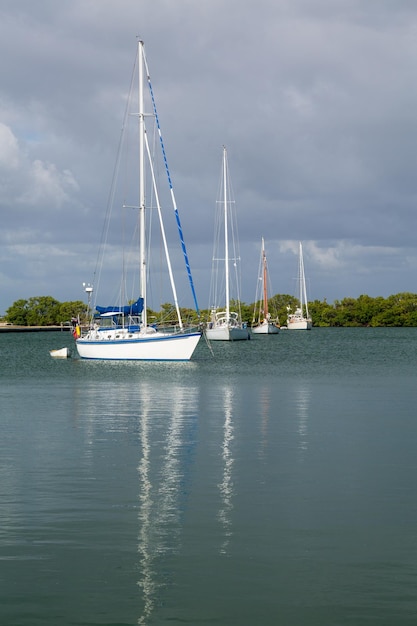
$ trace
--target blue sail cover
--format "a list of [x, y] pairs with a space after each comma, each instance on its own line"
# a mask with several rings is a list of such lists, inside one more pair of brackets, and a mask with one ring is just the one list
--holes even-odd
[[132, 304], [121, 307], [111, 306], [106, 307], [96, 306], [97, 312], [101, 315], [107, 313], [114, 313], [115, 315], [119, 314], [130, 315], [139, 315], [143, 310], [143, 298], [139, 298], [136, 302], [132, 303]]

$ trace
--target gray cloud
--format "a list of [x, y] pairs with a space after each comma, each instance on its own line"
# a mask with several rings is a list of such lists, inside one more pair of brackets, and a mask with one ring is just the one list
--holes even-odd
[[65, 2], [4, 1], [0, 10], [0, 206], [2, 225], [0, 236], [1, 313], [17, 298], [49, 294], [61, 300], [82, 299], [82, 281], [89, 281], [94, 270], [138, 36], [144, 38], [171, 170], [201, 307], [207, 307], [215, 205], [223, 143], [227, 146], [238, 212], [243, 270], [243, 299], [250, 303], [255, 297], [260, 239], [266, 238], [273, 291], [294, 294], [297, 241], [303, 240], [310, 299], [332, 300], [365, 293], [384, 296], [401, 291], [416, 291], [416, 134], [417, 9], [415, 2], [306, 0], [262, 0], [258, 3], [176, 0]]

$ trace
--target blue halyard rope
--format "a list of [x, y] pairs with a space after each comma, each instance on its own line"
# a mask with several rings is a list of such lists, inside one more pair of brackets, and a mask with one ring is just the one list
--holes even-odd
[[174, 211], [182, 249], [190, 285], [193, 296], [197, 314], [200, 315], [196, 294], [193, 281], [185, 243], [179, 214], [176, 203], [169, 169], [163, 140], [154, 96], [149, 74], [147, 70], [147, 79], [151, 97], [153, 109], [154, 113], [159, 136], [165, 168], [172, 197], [174, 206]]

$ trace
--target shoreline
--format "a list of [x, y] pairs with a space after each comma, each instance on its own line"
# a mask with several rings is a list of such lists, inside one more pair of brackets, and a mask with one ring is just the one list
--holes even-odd
[[67, 332], [71, 330], [70, 326], [59, 325], [49, 326], [23, 326], [8, 324], [0, 324], [0, 333], [5, 332], [53, 332]]

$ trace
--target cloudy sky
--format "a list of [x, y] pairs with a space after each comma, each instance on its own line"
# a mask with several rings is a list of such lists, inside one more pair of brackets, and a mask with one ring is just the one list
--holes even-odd
[[[200, 306], [208, 305], [215, 208], [223, 145], [227, 146], [238, 216], [243, 276], [242, 300], [254, 302], [261, 237], [266, 241], [273, 293], [295, 294], [298, 240], [303, 242], [309, 300], [335, 300], [364, 294], [386, 297], [406, 290], [417, 294], [417, 2], [409, 0], [155, 0], [1, 0], [0, 15], [0, 314], [17, 299], [48, 294], [61, 301], [84, 299], [82, 283], [92, 280], [136, 50], [138, 35], [144, 42]], [[192, 304], [188, 294], [181, 304]]]

